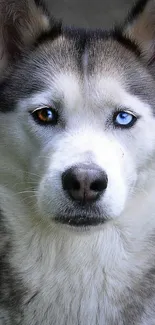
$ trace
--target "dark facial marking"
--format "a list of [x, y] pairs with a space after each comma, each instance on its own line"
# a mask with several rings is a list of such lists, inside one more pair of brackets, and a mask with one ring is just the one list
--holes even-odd
[[143, 11], [149, 0], [141, 0], [137, 1], [135, 5], [133, 7], [129, 15], [125, 21], [124, 24], [125, 25], [131, 22], [132, 22], [138, 18], [138, 17]]
[[112, 38], [122, 45], [128, 50], [132, 52], [138, 57], [140, 57], [141, 53], [140, 49], [136, 43], [123, 35], [121, 29], [119, 28], [115, 28], [112, 34], [111, 33]]
[[43, 12], [47, 15], [45, 16], [51, 17], [51, 14], [47, 7], [45, 3], [45, 1], [41, 0], [34, 0], [35, 3], [37, 7], [39, 7], [43, 9]]
[[34, 44], [35, 48], [36, 47], [41, 44], [47, 42], [51, 42], [55, 40], [57, 38], [62, 35], [62, 22], [60, 21], [55, 22], [53, 18], [51, 19], [50, 20], [50, 24], [52, 27], [47, 31], [41, 34], [37, 39]]

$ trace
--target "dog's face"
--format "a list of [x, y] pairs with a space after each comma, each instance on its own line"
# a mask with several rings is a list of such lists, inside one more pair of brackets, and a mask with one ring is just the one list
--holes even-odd
[[[123, 213], [131, 199], [145, 182], [149, 171], [149, 165], [155, 154], [155, 127], [154, 112], [155, 96], [154, 91], [155, 83], [152, 75], [153, 63], [152, 47], [149, 43], [149, 54], [145, 49], [148, 45], [139, 41], [140, 36], [136, 34], [138, 24], [144, 28], [140, 16], [132, 24], [128, 23], [122, 32], [113, 32], [109, 35], [101, 32], [71, 31], [67, 29], [52, 32], [49, 28], [48, 17], [43, 17], [42, 8], [33, 6], [41, 16], [39, 26], [33, 41], [29, 42], [32, 47], [24, 53], [24, 58], [18, 57], [5, 78], [1, 83], [0, 108], [0, 136], [1, 140], [0, 147], [1, 161], [0, 165], [1, 179], [1, 184], [7, 186], [22, 200], [24, 205], [30, 205], [33, 213], [47, 220], [59, 224], [65, 224], [76, 227], [87, 227], [99, 225], [110, 219], [115, 219]], [[141, 10], [146, 20], [151, 3], [155, 8], [154, 1], [149, 1]], [[43, 29], [45, 34], [34, 46], [36, 35], [40, 35]], [[132, 43], [133, 38], [139, 42], [139, 47]], [[148, 69], [148, 61], [152, 68]]]

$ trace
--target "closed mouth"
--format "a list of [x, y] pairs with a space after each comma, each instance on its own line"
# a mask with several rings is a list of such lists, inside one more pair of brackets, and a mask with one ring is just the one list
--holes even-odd
[[77, 216], [71, 217], [62, 216], [60, 217], [56, 217], [55, 220], [58, 223], [64, 224], [75, 227], [84, 227], [97, 226], [106, 222], [105, 218], [93, 217], [92, 217], [77, 215]]

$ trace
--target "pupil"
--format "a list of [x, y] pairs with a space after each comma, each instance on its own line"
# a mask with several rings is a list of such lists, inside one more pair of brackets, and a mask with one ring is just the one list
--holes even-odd
[[123, 120], [124, 119], [127, 117], [127, 113], [121, 113], [120, 116]]
[[52, 117], [52, 112], [50, 110], [47, 110], [43, 111], [43, 116], [47, 119], [53, 118]]

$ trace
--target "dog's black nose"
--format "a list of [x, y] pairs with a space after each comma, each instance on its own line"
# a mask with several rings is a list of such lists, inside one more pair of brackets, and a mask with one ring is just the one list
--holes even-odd
[[108, 178], [105, 172], [102, 170], [97, 166], [93, 164], [86, 165], [82, 164], [81, 164], [66, 170], [62, 175], [62, 182], [63, 188], [69, 195], [73, 200], [83, 204], [90, 203], [96, 201], [103, 193], [107, 187], [108, 182]]

